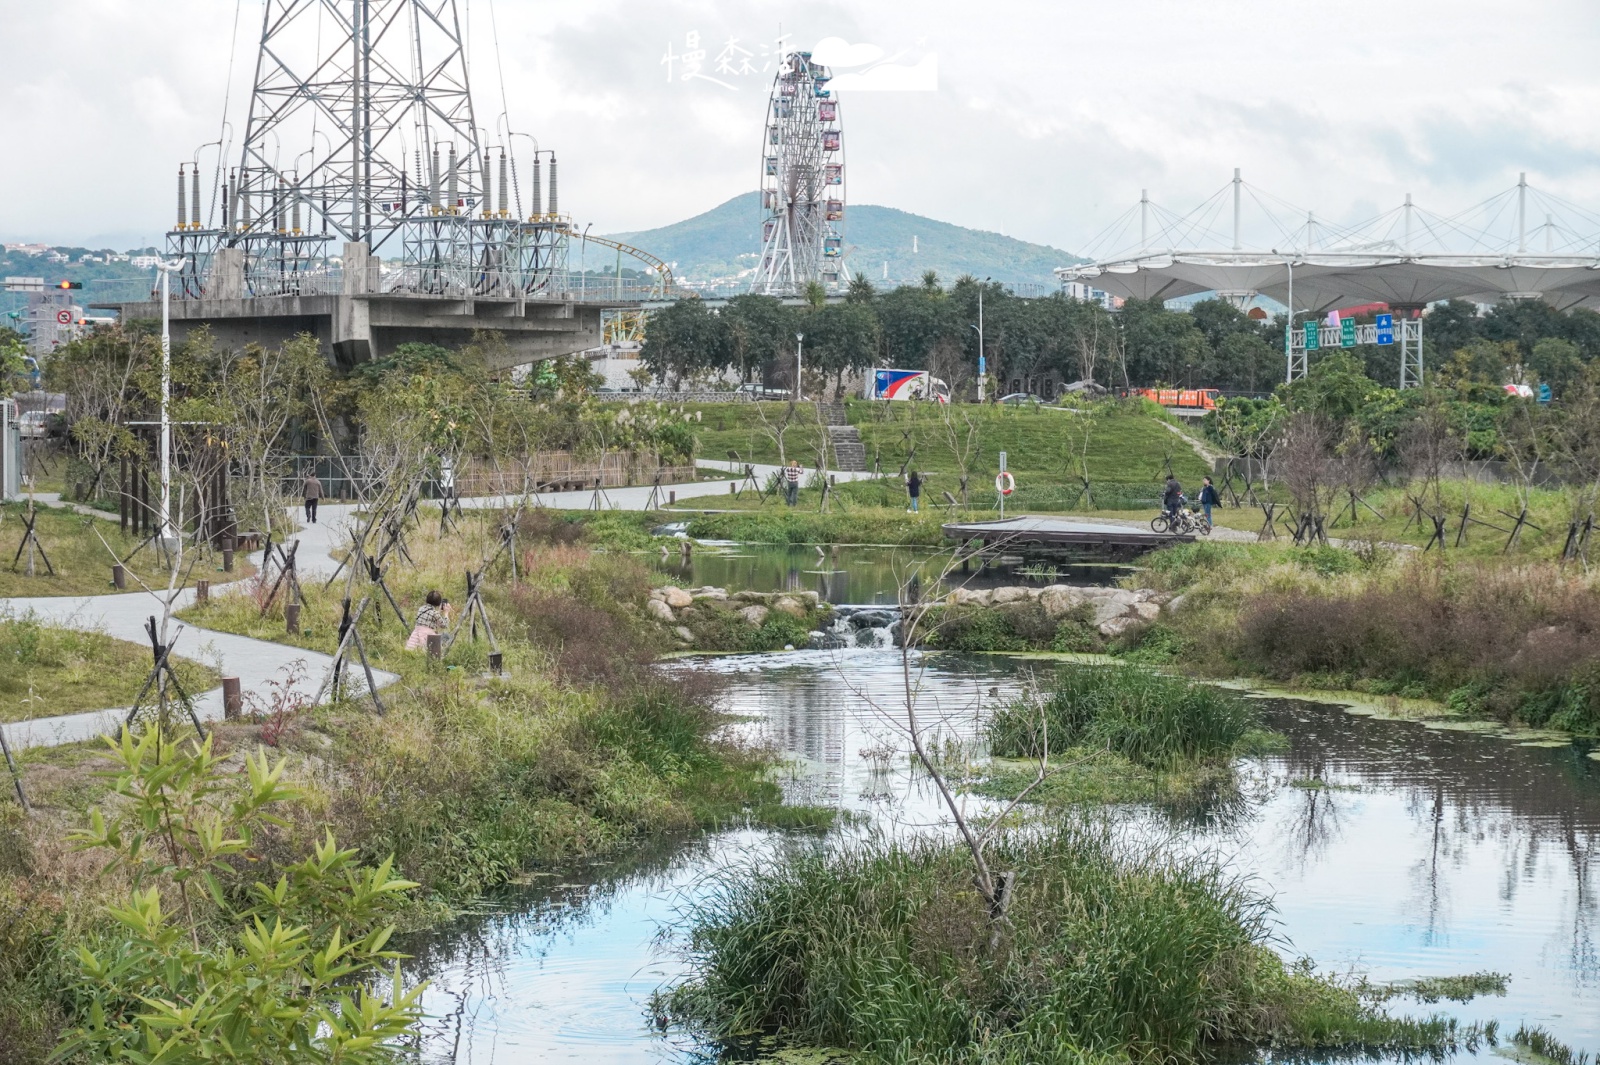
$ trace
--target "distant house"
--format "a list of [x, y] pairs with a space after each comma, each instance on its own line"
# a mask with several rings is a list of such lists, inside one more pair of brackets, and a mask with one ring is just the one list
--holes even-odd
[[160, 264], [161, 260], [159, 256], [149, 255], [139, 255], [131, 257], [130, 262], [133, 267], [139, 269], [154, 269]]

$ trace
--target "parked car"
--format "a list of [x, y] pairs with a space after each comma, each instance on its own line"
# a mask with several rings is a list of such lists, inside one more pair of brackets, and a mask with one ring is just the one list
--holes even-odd
[[29, 411], [21, 414], [18, 419], [20, 437], [42, 439], [48, 436], [50, 413], [46, 411]]

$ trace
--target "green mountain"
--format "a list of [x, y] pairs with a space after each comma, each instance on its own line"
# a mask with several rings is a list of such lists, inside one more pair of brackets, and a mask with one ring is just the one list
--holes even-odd
[[[868, 205], [848, 206], [845, 224], [846, 259], [852, 273], [860, 272], [880, 286], [884, 284], [885, 262], [890, 283], [918, 281], [926, 270], [933, 270], [948, 283], [964, 273], [1010, 283], [1054, 285], [1053, 268], [1083, 260], [1064, 251], [994, 233], [966, 228], [888, 207]], [[719, 281], [731, 283], [756, 265], [760, 254], [762, 213], [758, 191], [736, 197], [706, 212], [674, 224], [645, 231], [611, 234], [611, 238], [639, 247], [673, 263], [679, 279], [700, 283]]]

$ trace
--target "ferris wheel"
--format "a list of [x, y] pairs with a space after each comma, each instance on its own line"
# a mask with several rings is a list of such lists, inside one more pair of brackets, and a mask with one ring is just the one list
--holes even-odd
[[838, 102], [826, 86], [832, 75], [827, 67], [813, 63], [809, 52], [792, 52], [786, 58], [776, 75], [768, 107], [763, 149], [762, 207], [764, 212], [762, 257], [752, 284], [752, 292], [780, 296], [800, 295], [811, 281], [835, 288], [845, 275], [842, 232], [845, 208], [844, 165]]

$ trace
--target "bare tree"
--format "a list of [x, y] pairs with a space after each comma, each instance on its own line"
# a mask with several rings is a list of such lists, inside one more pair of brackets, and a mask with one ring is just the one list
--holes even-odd
[[978, 430], [964, 406], [952, 402], [937, 404], [944, 435], [958, 470], [960, 497], [963, 507], [968, 504], [968, 490], [971, 468], [977, 461], [981, 453]]
[[1431, 492], [1435, 506], [1442, 505], [1442, 477], [1449, 464], [1457, 460], [1461, 452], [1460, 441], [1451, 430], [1447, 412], [1442, 402], [1435, 398], [1424, 405], [1417, 416], [1400, 435], [1398, 447], [1401, 462], [1409, 478], [1422, 483], [1422, 496]]

